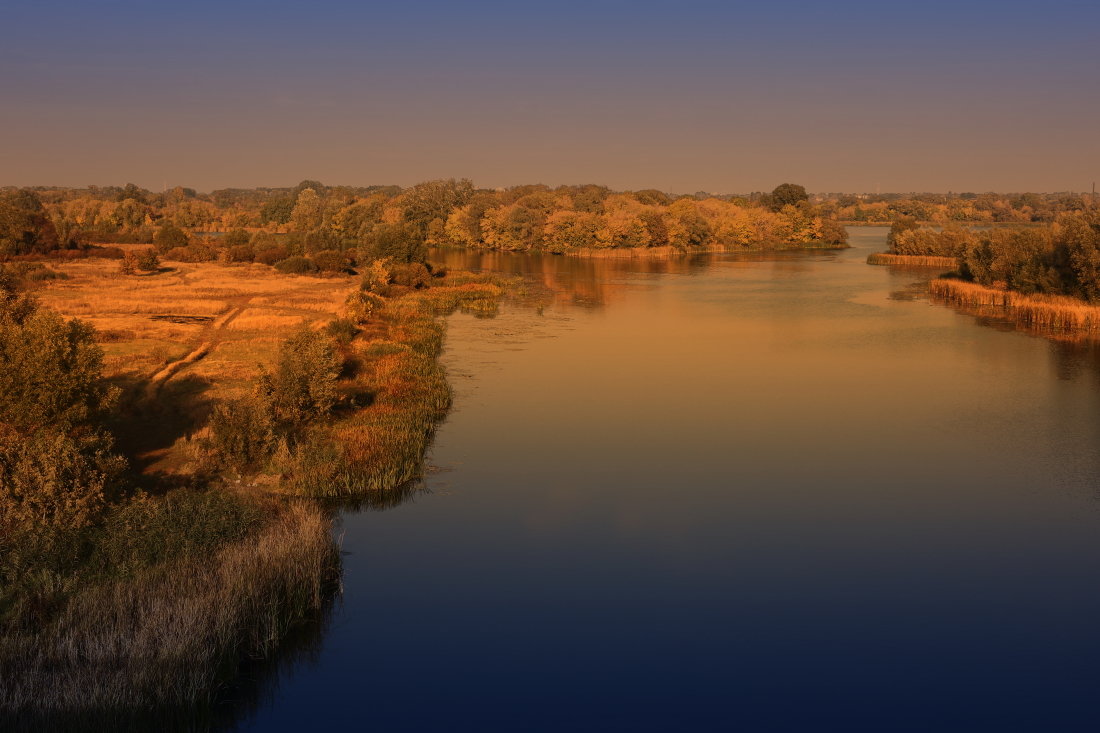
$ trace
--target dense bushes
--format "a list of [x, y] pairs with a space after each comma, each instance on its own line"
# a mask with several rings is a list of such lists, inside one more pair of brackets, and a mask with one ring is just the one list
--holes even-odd
[[284, 274], [311, 274], [319, 271], [318, 267], [311, 259], [301, 256], [292, 256], [276, 263], [275, 269]]
[[262, 374], [255, 394], [216, 406], [210, 420], [211, 435], [208, 446], [218, 465], [245, 474], [255, 472], [263, 468], [280, 443], [291, 445], [301, 439], [304, 428], [311, 422], [328, 414], [337, 401], [337, 384], [343, 365], [343, 359], [338, 351], [332, 334], [303, 327], [281, 345], [278, 361], [272, 373]]
[[982, 232], [950, 226], [941, 231], [903, 227], [894, 234], [891, 251], [900, 255], [936, 255], [960, 258], [960, 275], [986, 286], [997, 284], [1025, 294], [1040, 293], [1072, 296], [1095, 302], [1100, 301], [1100, 209], [1062, 215], [1053, 224], [1037, 228], [999, 228]]

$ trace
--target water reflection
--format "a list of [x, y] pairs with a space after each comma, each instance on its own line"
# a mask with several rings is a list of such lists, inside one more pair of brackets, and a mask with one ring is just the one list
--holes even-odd
[[382, 513], [345, 511], [345, 594], [313, 665], [301, 665], [239, 729], [274, 732], [322, 726], [406, 730], [622, 730], [1093, 731], [1100, 683], [1100, 508], [1100, 388], [1096, 347], [999, 332], [946, 307], [891, 295], [914, 290], [919, 275], [864, 265], [867, 252], [881, 249], [884, 231], [854, 231], [852, 252], [707, 257], [660, 263], [441, 252], [450, 267], [487, 267], [524, 276], [556, 296], [543, 311], [508, 305], [493, 321], [453, 315], [444, 359], [456, 392], [455, 408], [437, 434], [430, 461], [451, 470], [424, 477], [426, 490]]

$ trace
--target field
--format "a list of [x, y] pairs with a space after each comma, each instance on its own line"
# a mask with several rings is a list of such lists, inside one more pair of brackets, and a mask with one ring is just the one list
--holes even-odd
[[317, 329], [337, 317], [348, 294], [358, 287], [351, 277], [316, 277], [283, 275], [264, 265], [221, 266], [213, 263], [169, 263], [157, 273], [120, 276], [117, 261], [90, 259], [51, 265], [68, 278], [52, 280], [35, 293], [42, 303], [64, 315], [78, 317], [94, 326], [105, 355], [105, 375], [126, 390], [131, 401], [150, 396], [181, 417], [175, 430], [167, 430], [160, 420], [155, 435], [119, 436], [136, 439], [136, 456], [147, 472], [177, 472], [187, 461], [185, 445], [189, 430], [204, 423], [211, 402], [239, 396], [250, 390], [262, 366], [274, 362], [282, 339], [305, 323]]

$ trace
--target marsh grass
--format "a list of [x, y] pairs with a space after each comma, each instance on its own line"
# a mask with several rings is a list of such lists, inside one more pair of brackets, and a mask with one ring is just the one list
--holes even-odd
[[1100, 334], [1100, 306], [1094, 306], [1070, 297], [1047, 295], [1029, 295], [955, 279], [939, 278], [931, 281], [929, 289], [932, 296], [948, 303], [975, 310], [996, 309], [1021, 325], [1041, 331], [1058, 332], [1074, 334]]
[[885, 265], [939, 268], [946, 271], [954, 270], [959, 267], [959, 260], [955, 257], [920, 255], [900, 255], [888, 253], [871, 253], [867, 259], [867, 264], [874, 265]]
[[342, 416], [283, 454], [281, 469], [298, 492], [313, 497], [353, 497], [398, 491], [422, 475], [424, 456], [438, 422], [446, 415], [453, 397], [443, 367], [437, 362], [444, 343], [444, 324], [437, 318], [460, 309], [484, 317], [493, 316], [506, 290], [491, 278], [457, 273], [447, 277], [451, 284], [434, 284], [428, 289], [410, 290], [389, 299], [375, 321], [363, 327], [372, 337], [357, 340], [350, 345], [358, 364], [353, 378], [343, 385], [345, 392], [371, 395], [370, 405]]
[[[338, 575], [338, 554], [331, 538], [329, 521], [319, 508], [299, 503], [260, 507], [264, 520], [255, 515], [242, 520], [261, 526], [242, 538], [225, 544], [215, 535], [197, 545], [220, 548], [210, 554], [179, 551], [174, 559], [161, 561], [146, 556], [165, 552], [164, 536], [195, 544], [194, 527], [158, 527], [150, 537], [137, 533], [149, 546], [134, 547], [132, 534], [118, 534], [117, 559], [131, 560], [100, 568], [96, 576], [68, 584], [69, 595], [48, 619], [9, 619], [0, 643], [4, 674], [0, 676], [0, 719], [7, 722], [6, 730], [39, 730], [49, 726], [86, 730], [126, 729], [131, 721], [164, 715], [166, 723], [185, 714], [200, 714], [215, 701], [219, 689], [234, 677], [241, 659], [267, 657], [294, 623], [319, 612]], [[211, 517], [206, 526], [224, 525]]]

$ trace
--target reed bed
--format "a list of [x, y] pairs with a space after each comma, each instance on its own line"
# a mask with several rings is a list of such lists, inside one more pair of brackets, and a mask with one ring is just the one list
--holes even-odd
[[[331, 538], [330, 521], [317, 507], [297, 503], [284, 506], [258, 535], [227, 546], [211, 557], [157, 565], [124, 579], [79, 588], [56, 619], [45, 628], [25, 628], [0, 637], [0, 721], [6, 721], [5, 730], [84, 730], [131, 729], [139, 718], [147, 729], [178, 726], [182, 715], [199, 713], [212, 704], [221, 686], [233, 678], [242, 659], [267, 657], [295, 622], [321, 611], [327, 591], [338, 579], [338, 551]], [[156, 726], [149, 717], [163, 716]]]
[[956, 270], [959, 266], [959, 259], [954, 257], [922, 255], [900, 255], [888, 253], [873, 253], [868, 256], [866, 263], [870, 265], [887, 265], [941, 268], [945, 270]]
[[1065, 296], [1029, 295], [954, 279], [939, 278], [931, 281], [929, 289], [932, 296], [952, 304], [974, 309], [989, 308], [1001, 309], [1011, 318], [1022, 325], [1042, 330], [1071, 333], [1100, 333], [1100, 307]]

